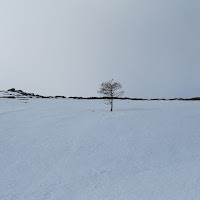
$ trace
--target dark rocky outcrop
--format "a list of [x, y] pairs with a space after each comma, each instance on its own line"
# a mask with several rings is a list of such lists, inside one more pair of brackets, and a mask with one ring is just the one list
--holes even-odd
[[56, 96], [53, 98], [67, 98], [64, 96]]

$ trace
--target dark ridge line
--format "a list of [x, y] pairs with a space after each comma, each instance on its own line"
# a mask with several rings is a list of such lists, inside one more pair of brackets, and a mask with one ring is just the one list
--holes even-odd
[[[159, 98], [147, 99], [141, 98], [137, 98], [121, 97], [114, 97], [113, 99], [125, 100], [129, 100], [144, 101], [161, 101], [159, 100], [166, 101], [172, 101], [176, 100], [181, 101], [196, 101], [200, 100], [200, 97], [186, 98], [169, 98], [171, 99]], [[68, 97], [71, 99], [81, 99], [79, 100], [84, 99], [89, 100], [108, 99], [112, 99], [108, 97]]]
[[[138, 98], [120, 97], [115, 97], [112, 99], [126, 100], [143, 101], [161, 101], [159, 100], [166, 101], [175, 101], [173, 100], [182, 101], [199, 101], [200, 99], [200, 97], [186, 98], [168, 98], [170, 99], [162, 98], [154, 98], [150, 99], [142, 98]], [[21, 90], [17, 90], [14, 88], [12, 88], [6, 91], [15, 92], [17, 93], [25, 96], [24, 98], [28, 97], [29, 98], [34, 98], [32, 97], [39, 98], [55, 98], [53, 99], [62, 98], [67, 98], [64, 96], [45, 96], [37, 94], [32, 93], [28, 93]], [[71, 99], [77, 99], [82, 100], [80, 99], [93, 100], [110, 99], [112, 98], [110, 97], [76, 97], [72, 96], [68, 98]], [[21, 96], [17, 96], [9, 95], [11, 96], [6, 96], [0, 97], [1, 98], [10, 98], [14, 99], [17, 98], [21, 98]]]

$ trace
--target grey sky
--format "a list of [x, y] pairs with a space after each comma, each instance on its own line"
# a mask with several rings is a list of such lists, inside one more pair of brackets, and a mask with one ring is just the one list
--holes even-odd
[[27, 91], [48, 95], [85, 96], [97, 96], [97, 91], [100, 83], [112, 79], [120, 81], [125, 91], [125, 96], [136, 97], [183, 97], [200, 96], [200, 81], [199, 77], [200, 71], [200, 0], [194, 0], [71, 0], [0, 0], [0, 90], [13, 87]]

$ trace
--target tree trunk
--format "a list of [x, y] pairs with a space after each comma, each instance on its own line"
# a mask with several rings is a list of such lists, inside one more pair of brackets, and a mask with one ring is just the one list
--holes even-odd
[[111, 113], [113, 110], [113, 98], [111, 101]]

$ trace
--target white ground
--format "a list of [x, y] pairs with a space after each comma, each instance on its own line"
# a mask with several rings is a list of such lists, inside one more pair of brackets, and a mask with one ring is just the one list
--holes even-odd
[[7, 200], [82, 200], [200, 200], [200, 102], [162, 101], [115, 101], [115, 111], [111, 113], [108, 107], [100, 100], [37, 99], [31, 99], [26, 101], [14, 99], [0, 99], [0, 200]]

